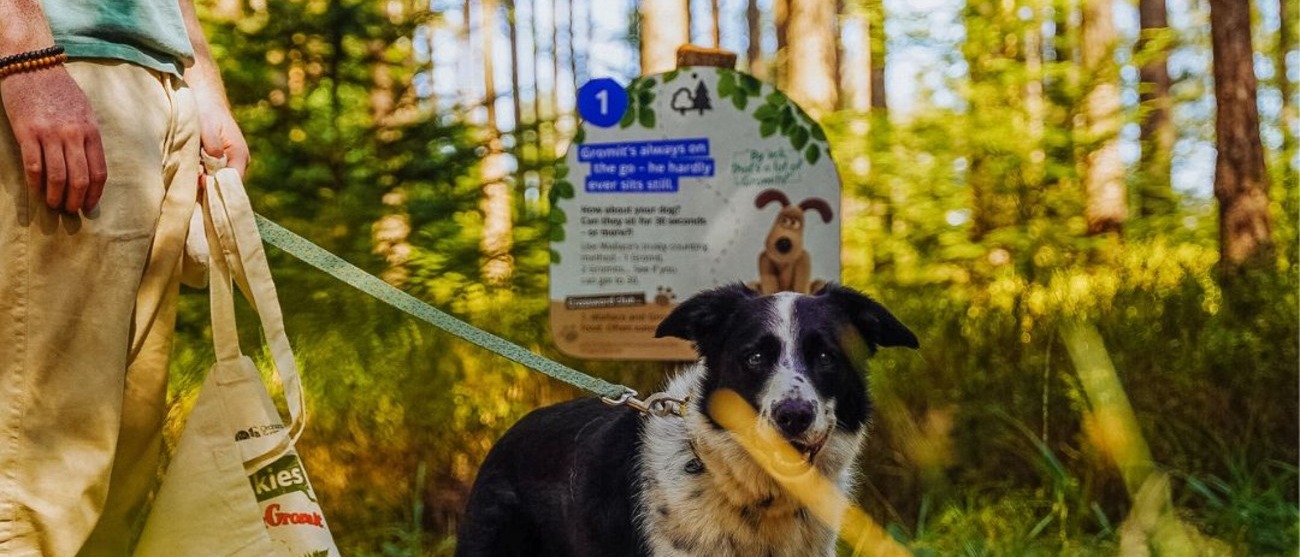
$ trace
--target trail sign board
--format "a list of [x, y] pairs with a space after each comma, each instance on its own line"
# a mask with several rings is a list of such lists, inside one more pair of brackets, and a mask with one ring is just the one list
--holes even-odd
[[558, 170], [549, 198], [551, 206], [550, 324], [559, 349], [573, 356], [599, 359], [684, 360], [695, 358], [688, 342], [653, 338], [657, 325], [677, 303], [702, 290], [739, 281], [766, 293], [782, 290], [809, 291], [840, 276], [840, 182], [822, 128], [784, 94], [746, 74], [716, 67], [688, 67], [635, 80], [625, 88], [610, 79], [595, 79], [578, 90], [578, 112], [584, 121]]

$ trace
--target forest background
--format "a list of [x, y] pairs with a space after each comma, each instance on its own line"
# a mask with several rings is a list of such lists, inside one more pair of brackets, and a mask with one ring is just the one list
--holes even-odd
[[[1296, 555], [1300, 540], [1300, 415], [1297, 104], [1297, 0], [590, 0], [199, 0], [200, 7], [235, 110], [254, 152], [248, 185], [258, 211], [446, 311], [574, 367], [648, 392], [665, 378], [664, 364], [577, 361], [557, 353], [546, 329], [549, 193], [576, 126], [574, 91], [590, 77], [632, 78], [671, 69], [679, 44], [720, 45], [739, 54], [739, 68], [784, 89], [826, 128], [843, 182], [843, 282], [874, 294], [919, 333], [921, 351], [883, 352], [870, 364], [877, 413], [855, 501], [916, 555], [1261, 555]], [[532, 408], [583, 395], [391, 310], [275, 250], [270, 250], [290, 333], [303, 367], [313, 417], [300, 449], [345, 556], [447, 555], [477, 466], [499, 434]], [[173, 440], [212, 358], [204, 292], [184, 292], [171, 388]], [[1080, 370], [1108, 357], [1133, 413], [1127, 422], [1107, 413]], [[1136, 442], [1148, 452], [1157, 481], [1135, 484], [1126, 472], [1123, 447]], [[1093, 326], [1106, 347], [1081, 354], [1072, 343]], [[258, 334], [245, 310], [244, 346], [255, 346]]]

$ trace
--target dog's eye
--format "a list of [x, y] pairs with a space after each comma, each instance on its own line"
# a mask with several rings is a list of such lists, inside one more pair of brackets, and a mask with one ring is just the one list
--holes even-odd
[[745, 361], [746, 365], [750, 367], [760, 367], [764, 362], [764, 356], [760, 351], [755, 351], [747, 354]]
[[821, 350], [816, 353], [814, 360], [817, 365], [824, 366], [828, 366], [834, 364], [835, 360], [833, 354], [826, 350]]

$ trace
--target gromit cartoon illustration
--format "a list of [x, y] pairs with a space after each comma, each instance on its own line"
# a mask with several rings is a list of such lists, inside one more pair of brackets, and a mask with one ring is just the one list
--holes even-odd
[[830, 223], [833, 213], [830, 204], [824, 199], [814, 197], [805, 199], [797, 205], [792, 205], [784, 193], [776, 189], [767, 189], [758, 194], [755, 200], [756, 207], [760, 209], [775, 201], [780, 203], [782, 207], [766, 239], [764, 249], [758, 257], [759, 279], [756, 290], [766, 295], [782, 291], [791, 291], [808, 294], [822, 286], [824, 281], [811, 279], [811, 256], [804, 248], [804, 228], [806, 211], [813, 210], [821, 215], [823, 223]]

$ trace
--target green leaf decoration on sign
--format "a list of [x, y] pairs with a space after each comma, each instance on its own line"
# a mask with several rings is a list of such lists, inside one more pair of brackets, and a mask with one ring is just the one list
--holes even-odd
[[551, 264], [561, 264], [561, 257], [558, 251], [553, 249], [549, 249], [550, 259]]
[[[718, 71], [719, 77], [717, 92], [719, 98], [730, 98], [734, 106], [739, 110], [743, 111], [747, 108], [749, 97], [757, 96], [761, 87], [761, 83], [751, 76], [723, 69]], [[753, 85], [757, 84], [757, 88]]]
[[797, 150], [802, 150], [808, 142], [809, 138], [809, 133], [806, 128], [796, 126], [792, 128], [790, 135], [791, 145]]
[[796, 121], [791, 107], [787, 105], [781, 112], [780, 127], [782, 134], [788, 137], [791, 137], [791, 131], [796, 125]]
[[653, 77], [637, 78], [627, 87], [628, 97], [628, 105], [619, 122], [619, 128], [625, 129], [637, 124], [647, 128], [653, 128], [656, 121], [656, 117], [652, 106], [656, 98], [656, 92], [654, 88], [657, 82]]
[[568, 184], [566, 181], [558, 180], [547, 192], [547, 198], [549, 203], [553, 208], [558, 202], [562, 193], [561, 188], [558, 186], [562, 183]]
[[553, 189], [556, 193], [557, 198], [562, 199], [571, 199], [574, 197], [575, 193], [574, 189], [571, 183], [566, 180], [559, 180], [553, 185]]
[[763, 103], [755, 109], [752, 115], [758, 122], [760, 137], [768, 138], [778, 131], [790, 140], [791, 147], [801, 154], [810, 165], [820, 160], [823, 150], [829, 151], [824, 130], [805, 112], [791, 102], [788, 97], [774, 89], [766, 95], [762, 95], [763, 84], [752, 76], [733, 72], [734, 76], [730, 81], [720, 78], [719, 85], [720, 97], [724, 81], [731, 83], [728, 87], [733, 103], [739, 109], [744, 110], [749, 97], [763, 98]]
[[746, 108], [748, 99], [748, 95], [741, 90], [737, 90], [732, 98], [733, 104], [737, 109], [742, 111]]
[[735, 83], [734, 76], [726, 72], [720, 72], [717, 88], [717, 94], [722, 98], [730, 97], [735, 89]]
[[628, 128], [635, 123], [639, 112], [641, 97], [640, 93], [644, 90], [646, 83], [652, 82], [652, 78], [638, 77], [628, 84], [626, 88], [628, 101], [623, 114], [619, 122], [619, 127], [622, 129]]
[[820, 148], [815, 144], [810, 144], [804, 152], [804, 156], [809, 165], [815, 165], [821, 155]]
[[664, 84], [669, 83], [673, 81], [678, 77], [680, 73], [680, 69], [674, 69], [664, 74]]
[[[565, 157], [559, 157], [555, 163], [555, 181], [546, 193], [549, 205], [549, 212], [547, 216], [547, 220], [549, 227], [548, 236], [552, 242], [562, 242], [565, 237], [563, 225], [567, 223], [567, 214], [559, 205], [561, 199], [574, 199], [575, 193], [572, 183], [567, 180], [568, 170]], [[575, 137], [574, 145], [580, 144], [578, 137], [583, 135], [581, 125]], [[552, 263], [559, 263], [558, 253], [552, 250]]]

